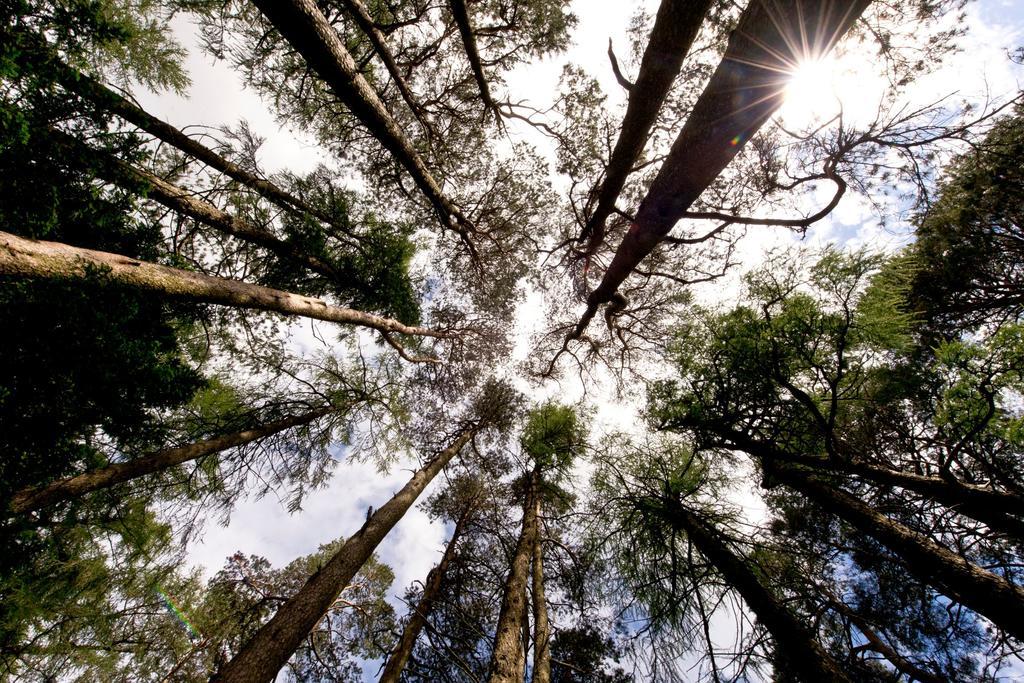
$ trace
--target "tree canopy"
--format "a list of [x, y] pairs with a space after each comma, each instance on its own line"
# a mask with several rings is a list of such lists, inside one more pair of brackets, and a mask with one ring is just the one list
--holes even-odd
[[1019, 44], [989, 61], [993, 0], [743, 0], [663, 0], [607, 9], [623, 26], [599, 20], [593, 6], [549, 0], [67, 0], [13, 0], [0, 11], [0, 678], [13, 681], [436, 681], [466, 683], [685, 681], [1001, 681], [1024, 672], [1024, 309], [1021, 284], [1024, 130]]

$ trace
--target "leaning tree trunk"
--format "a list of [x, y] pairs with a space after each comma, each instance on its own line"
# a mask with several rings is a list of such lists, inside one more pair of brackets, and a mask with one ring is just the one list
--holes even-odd
[[419, 635], [426, 623], [434, 604], [449, 566], [456, 552], [458, 542], [473, 509], [473, 501], [471, 501], [457, 521], [451, 538], [439, 563], [431, 569], [424, 584], [423, 594], [411, 612], [398, 644], [391, 653], [380, 676], [379, 683], [397, 683], [401, 674], [409, 659]]
[[1024, 541], [1024, 499], [1015, 494], [951, 480], [905, 472], [854, 460], [826, 459], [794, 454], [770, 444], [754, 439], [739, 431], [713, 428], [714, 432], [726, 441], [729, 445], [763, 460], [793, 463], [825, 473], [843, 473], [852, 474], [876, 485], [897, 486], [937, 502], [960, 514], [983, 523], [995, 531]]
[[[960, 514], [983, 523], [992, 530], [1024, 541], [1024, 507], [1024, 499], [1017, 495], [957, 481], [905, 472], [859, 462], [842, 462], [835, 465], [836, 470], [856, 475], [875, 484], [899, 487], [935, 501]], [[822, 463], [821, 470], [828, 471], [832, 463]]]
[[726, 544], [720, 531], [695, 515], [676, 501], [667, 509], [668, 521], [675, 527], [684, 532], [693, 544], [721, 574], [729, 586], [737, 590], [758, 620], [772, 636], [777, 650], [789, 669], [804, 681], [833, 681], [851, 683], [839, 665], [829, 656], [806, 627], [764, 586], [746, 561], [735, 554]]
[[598, 287], [588, 296], [587, 309], [569, 338], [580, 338], [600, 306], [611, 301], [621, 283], [670, 231], [674, 225], [782, 103], [786, 74], [804, 55], [794, 52], [794, 45], [816, 47], [814, 57], [825, 55], [850, 28], [869, 4], [871, 0], [751, 0], [731, 36], [723, 59], [695, 105], [639, 208], [633, 224], [618, 248]]
[[550, 631], [544, 586], [544, 579], [542, 537], [540, 523], [541, 505], [539, 496], [535, 496], [534, 530], [532, 578], [534, 633], [534, 650], [533, 683], [551, 683]]
[[240, 650], [211, 680], [221, 683], [264, 683], [271, 681], [323, 616], [327, 613], [342, 590], [348, 584], [390, 531], [401, 519], [426, 487], [454, 456], [471, 440], [479, 427], [466, 428], [450, 446], [430, 459], [395, 496], [370, 516], [366, 523], [328, 560], [324, 566], [309, 578], [300, 590], [280, 606], [271, 619], [265, 624], [242, 646]]
[[495, 118], [500, 122], [500, 113], [491, 95], [482, 64], [465, 0], [450, 0], [450, 9], [460, 34], [471, 69], [481, 95], [481, 99], [487, 109], [494, 113]]
[[448, 199], [405, 133], [387, 110], [375, 91], [361, 74], [355, 61], [330, 23], [313, 0], [252, 0], [270, 22], [328, 85], [337, 96], [406, 170], [437, 212], [445, 225], [456, 231], [469, 246], [468, 223], [454, 204]]
[[490, 683], [522, 683], [524, 674], [524, 652], [522, 631], [526, 610], [526, 590], [532, 551], [537, 530], [537, 508], [536, 504], [540, 475], [538, 470], [534, 470], [530, 476], [520, 535], [515, 548], [509, 573], [506, 579], [496, 632], [494, 648], [492, 654]]
[[50, 130], [73, 153], [90, 155], [100, 160], [98, 174], [106, 180], [132, 191], [139, 182], [147, 186], [146, 197], [155, 201], [176, 212], [194, 219], [222, 233], [265, 249], [279, 256], [341, 283], [341, 273], [332, 264], [306, 252], [299, 246], [281, 239], [266, 229], [236, 217], [189, 192], [145, 170], [136, 167], [107, 152], [93, 148], [70, 135], [54, 130]]
[[290, 211], [298, 210], [331, 225], [335, 225], [333, 218], [325, 213], [312, 207], [308, 203], [268, 181], [246, 170], [190, 137], [178, 129], [152, 115], [92, 78], [55, 59], [51, 59], [59, 80], [64, 87], [125, 120], [158, 139], [199, 160], [214, 169], [249, 188], [281, 208]]
[[295, 244], [281, 239], [269, 231], [232, 215], [149, 172], [133, 166], [111, 156], [108, 160], [108, 168], [100, 170], [111, 182], [122, 184], [126, 180], [145, 183], [148, 187], [147, 197], [178, 213], [188, 216], [222, 233], [263, 248], [283, 258], [342, 284], [341, 272], [330, 263], [306, 252]]
[[771, 465], [765, 469], [768, 475], [798, 491], [823, 508], [884, 545], [900, 558], [908, 569], [922, 581], [936, 587], [948, 596], [984, 616], [1009, 635], [1024, 640], [1024, 590], [993, 573], [980, 568], [924, 536], [886, 517], [855, 497], [823, 482], [806, 472], [790, 466]]
[[12, 512], [22, 514], [65, 501], [78, 498], [89, 493], [145, 476], [231, 448], [247, 444], [295, 427], [307, 424], [334, 411], [334, 408], [321, 408], [299, 415], [281, 419], [253, 428], [179, 447], [164, 449], [143, 457], [124, 462], [112, 464], [42, 486], [24, 488], [13, 495], [10, 507]]
[[636, 81], [630, 87], [627, 109], [601, 185], [597, 193], [597, 204], [579, 237], [580, 242], [589, 241], [587, 251], [592, 254], [604, 240], [605, 223], [611, 213], [635, 162], [642, 152], [659, 111], [676, 78], [711, 5], [711, 0], [662, 0], [641, 63]]
[[386, 42], [385, 36], [378, 28], [368, 10], [361, 0], [341, 0], [359, 27], [369, 40], [376, 54], [384, 64], [396, 87], [412, 113], [420, 122], [428, 134], [433, 135], [430, 125], [423, 115], [421, 106], [416, 100]]
[[81, 279], [96, 271], [102, 272], [106, 280], [166, 297], [260, 310], [370, 328], [380, 331], [394, 347], [390, 334], [401, 334], [442, 338], [450, 337], [448, 333], [407, 325], [395, 320], [347, 308], [331, 305], [319, 299], [233, 280], [221, 278], [147, 262], [117, 254], [73, 247], [66, 244], [27, 239], [0, 231], [0, 274], [42, 279]]

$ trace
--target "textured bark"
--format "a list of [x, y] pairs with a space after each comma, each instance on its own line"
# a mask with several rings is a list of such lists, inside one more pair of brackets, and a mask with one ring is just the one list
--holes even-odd
[[498, 118], [498, 112], [497, 107], [491, 96], [490, 91], [482, 65], [465, 0], [450, 0], [450, 6], [453, 18], [457, 26], [476, 82], [482, 99], [487, 109], [493, 111]]
[[401, 519], [426, 487], [453, 457], [473, 438], [476, 428], [464, 430], [450, 446], [429, 460], [395, 496], [370, 516], [366, 523], [330, 558], [322, 568], [309, 578], [300, 590], [279, 607], [272, 618], [251, 637], [234, 657], [211, 680], [220, 683], [265, 683], [272, 680], [319, 621], [330, 609], [336, 599], [390, 531]]
[[524, 675], [524, 652], [522, 631], [526, 608], [526, 590], [534, 541], [537, 533], [537, 511], [536, 500], [540, 474], [536, 470], [531, 474], [520, 534], [515, 548], [509, 573], [505, 582], [491, 662], [491, 675], [488, 683], [522, 683]]
[[1024, 622], [1020, 617], [1024, 612], [1024, 590], [993, 573], [979, 568], [958, 555], [899, 523], [889, 519], [855, 497], [823, 482], [806, 472], [791, 466], [771, 466], [766, 471], [774, 478], [800, 492], [829, 512], [844, 520], [865, 534], [874, 538], [887, 547], [900, 558], [908, 569], [922, 581], [934, 586], [949, 597], [984, 616], [1008, 634], [1024, 640]]
[[621, 243], [601, 282], [588, 298], [588, 307], [572, 336], [580, 336], [599, 306], [610, 301], [621, 283], [669, 232], [692, 204], [782, 103], [786, 73], [802, 55], [794, 52], [793, 46], [813, 45], [817, 54], [826, 54], [848, 30], [869, 4], [871, 0], [751, 0], [730, 39], [724, 57], [688, 118], [638, 210], [635, 221]]
[[593, 253], [604, 240], [606, 221], [615, 207], [615, 203], [635, 162], [642, 152], [656, 118], [711, 5], [711, 0], [662, 0], [641, 63], [635, 83], [631, 84], [627, 110], [602, 183], [597, 194], [598, 203], [579, 237], [580, 242], [589, 241], [588, 252]]
[[299, 415], [281, 419], [253, 428], [179, 447], [164, 449], [137, 459], [113, 464], [53, 482], [47, 485], [22, 489], [13, 496], [10, 506], [12, 512], [22, 514], [64, 501], [78, 498], [86, 494], [154, 473], [231, 448], [253, 442], [294, 427], [307, 424], [332, 412], [333, 408], [322, 408]]
[[721, 429], [716, 431], [729, 445], [761, 459], [783, 462], [790, 462], [825, 473], [839, 473], [852, 474], [878, 485], [899, 487], [935, 501], [965, 516], [986, 524], [992, 530], [1024, 540], [1024, 499], [1017, 495], [957, 481], [905, 472], [853, 460], [825, 459], [798, 455], [753, 439], [738, 431]]
[[539, 496], [534, 501], [535, 512], [534, 519], [535, 524], [533, 550], [532, 580], [534, 632], [534, 648], [533, 683], [551, 683], [550, 631], [544, 585], [543, 552], [540, 525], [541, 506]]
[[451, 538], [439, 563], [431, 569], [424, 584], [423, 594], [411, 612], [398, 644], [389, 656], [378, 683], [397, 683], [401, 674], [411, 655], [420, 632], [426, 624], [448, 568], [456, 552], [457, 545], [465, 525], [473, 509], [473, 503], [471, 503], [457, 521]]
[[376, 54], [380, 58], [404, 100], [413, 114], [424, 126], [429, 133], [430, 127], [422, 116], [422, 109], [409, 88], [393, 55], [387, 45], [385, 37], [377, 27], [366, 7], [360, 0], [341, 0], [359, 27], [370, 41]]
[[796, 673], [801, 680], [849, 682], [841, 667], [823, 649], [810, 631], [765, 588], [745, 560], [739, 557], [727, 546], [719, 531], [676, 502], [669, 505], [669, 522], [685, 533], [694, 546], [715, 566], [729, 585], [738, 591], [759, 622], [771, 634], [777, 650], [786, 662], [787, 671]]
[[372, 87], [359, 72], [357, 65], [334, 29], [313, 0], [252, 0], [255, 4], [316, 73], [327, 83], [335, 94], [406, 170], [437, 212], [445, 224], [455, 230], [467, 240], [467, 223], [459, 211], [444, 194], [411, 142], [387, 110]]
[[808, 464], [824, 472], [832, 471], [850, 473], [876, 484], [900, 487], [931, 499], [965, 516], [981, 522], [994, 531], [1002, 533], [1024, 540], [1024, 519], [1018, 516], [1024, 513], [1024, 500], [1014, 494], [991, 490], [980, 486], [893, 470], [887, 468], [855, 462], [840, 462], [832, 463], [827, 461], [811, 462], [801, 458], [801, 464]]
[[150, 187], [146, 196], [179, 213], [186, 215], [223, 233], [261, 247], [284, 258], [334, 280], [339, 280], [341, 274], [328, 262], [304, 252], [299, 246], [283, 240], [266, 230], [234, 216], [147, 171], [132, 166], [111, 156], [109, 165], [111, 170], [107, 179], [115, 183], [127, 178], [144, 182]]
[[332, 217], [315, 209], [302, 200], [265, 179], [251, 173], [185, 134], [180, 130], [150, 114], [96, 80], [60, 62], [53, 60], [61, 84], [70, 90], [129, 122], [156, 138], [201, 161], [205, 164], [253, 190], [281, 208], [291, 211], [299, 210], [332, 225]]
[[398, 321], [347, 308], [331, 305], [319, 299], [228, 279], [211, 276], [138, 260], [117, 254], [73, 247], [66, 244], [26, 239], [0, 231], [0, 274], [49, 279], [75, 279], [85, 277], [90, 270], [100, 270], [111, 281], [165, 297], [268, 311], [375, 329], [386, 335], [393, 333], [442, 338], [449, 337], [448, 333], [406, 325]]

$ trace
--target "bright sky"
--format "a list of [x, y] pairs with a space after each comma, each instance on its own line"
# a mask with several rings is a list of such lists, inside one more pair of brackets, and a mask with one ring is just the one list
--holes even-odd
[[[410, 464], [382, 474], [371, 464], [353, 464], [341, 462], [329, 486], [308, 496], [301, 512], [293, 515], [272, 495], [258, 501], [243, 501], [236, 507], [228, 526], [211, 525], [189, 552], [190, 560], [210, 575], [235, 551], [265, 556], [277, 567], [361, 526], [368, 506], [379, 507], [410, 478]], [[235, 74], [226, 66], [201, 53], [195, 46], [187, 20], [177, 19], [176, 30], [190, 52], [187, 64], [193, 82], [186, 96], [140, 95], [141, 106], [180, 127], [232, 125], [244, 118], [267, 141], [262, 150], [262, 161], [268, 170], [284, 168], [301, 173], [326, 160], [317, 146], [292, 131], [282, 130], [257, 96], [244, 88]], [[963, 48], [940, 71], [921, 80], [912, 94], [916, 101], [956, 92], [962, 96], [979, 97], [987, 87], [992, 94], [1004, 95], [1018, 91], [1022, 72], [1007, 62], [1006, 51], [1023, 44], [1024, 2], [1013, 0], [986, 0], [970, 6]], [[606, 53], [608, 38], [612, 38], [627, 77], [635, 75], [636, 65], [630, 63], [626, 28], [638, 2], [601, 2], [578, 0], [572, 4], [580, 19], [575, 46], [567, 54], [519, 69], [506, 79], [512, 98], [525, 97], [538, 104], [549, 102], [564, 63], [571, 60], [598, 77], [614, 102], [621, 102], [622, 92], [612, 74]], [[871, 55], [853, 55], [849, 60], [827, 62], [803, 74], [793, 86], [792, 101], [779, 115], [796, 126], [814, 105], [816, 115], [828, 117], [836, 100], [821, 94], [833, 91], [851, 117], [874, 110], [879, 85], [863, 75], [871, 67]], [[397, 577], [392, 592], [399, 615], [407, 609], [396, 600], [413, 581], [422, 580], [443, 551], [446, 530], [417, 509], [409, 512], [379, 548], [379, 557], [393, 568]], [[805, 241], [814, 244], [833, 242], [884, 248], [906, 241], [906, 225], [898, 220], [885, 229], [879, 228], [873, 210], [861, 199], [848, 195], [831, 218], [810, 230]], [[754, 229], [742, 246], [744, 262], [751, 263], [770, 245], [790, 243], [793, 238], [788, 232]], [[604, 400], [598, 404], [598, 421], [615, 420], [629, 424], [631, 412]], [[524, 323], [537, 320], [537, 297], [530, 297], [520, 316]], [[828, 188], [821, 197], [808, 197], [809, 207], [828, 200]], [[297, 323], [302, 338], [308, 338], [309, 322]], [[330, 326], [321, 326], [325, 338], [331, 338]], [[579, 388], [563, 387], [571, 395]], [[561, 391], [553, 385], [549, 393]]]

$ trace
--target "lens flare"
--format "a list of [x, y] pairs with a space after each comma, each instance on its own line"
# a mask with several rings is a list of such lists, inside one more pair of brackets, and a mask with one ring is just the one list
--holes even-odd
[[171, 599], [161, 588], [157, 588], [156, 592], [168, 610], [185, 628], [188, 631], [190, 639], [197, 640], [202, 637], [190, 622], [183, 612], [177, 607]]

